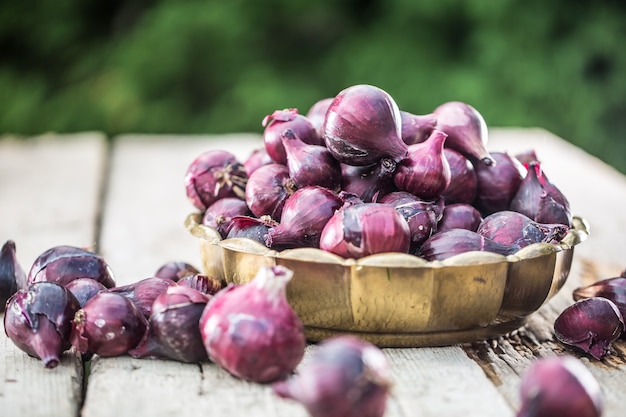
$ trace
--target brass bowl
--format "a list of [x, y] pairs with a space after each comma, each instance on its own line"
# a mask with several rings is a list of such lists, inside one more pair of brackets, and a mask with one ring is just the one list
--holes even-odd
[[320, 249], [304, 248], [274, 251], [251, 239], [234, 238], [223, 240], [217, 231], [201, 224], [202, 214], [194, 213], [187, 217], [185, 224], [189, 232], [199, 239], [204, 272], [208, 275], [220, 277], [231, 283], [242, 284], [250, 281], [262, 265], [282, 265], [294, 271], [294, 276], [287, 288], [288, 300], [303, 322], [308, 340], [317, 341], [339, 334], [353, 334], [382, 347], [440, 346], [486, 339], [507, 333], [522, 326], [527, 316], [537, 310], [561, 289], [569, 274], [575, 246], [585, 240], [588, 234], [588, 225], [584, 219], [575, 216], [573, 226], [559, 244], [534, 243], [509, 256], [477, 251], [460, 254], [441, 261], [428, 261], [413, 255], [398, 253], [377, 254], [358, 259], [346, 259]]

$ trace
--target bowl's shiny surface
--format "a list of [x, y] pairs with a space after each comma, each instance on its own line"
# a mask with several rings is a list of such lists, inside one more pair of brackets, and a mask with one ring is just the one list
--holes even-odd
[[353, 333], [380, 346], [437, 346], [479, 340], [503, 334], [521, 326], [527, 316], [538, 309], [558, 292], [566, 281], [573, 258], [574, 246], [584, 241], [588, 234], [588, 226], [582, 218], [574, 217], [574, 226], [558, 245], [538, 243], [525, 247], [514, 255], [504, 256], [488, 252], [468, 252], [440, 261], [429, 262], [410, 254], [390, 253], [374, 255], [356, 260], [343, 258], [318, 249], [302, 248], [277, 252], [249, 239], [222, 239], [217, 231], [201, 224], [201, 214], [195, 213], [188, 216], [185, 223], [190, 233], [199, 238], [204, 272], [237, 284], [251, 281], [261, 265], [283, 265], [295, 271], [287, 290], [287, 295], [290, 303], [303, 321], [308, 339], [316, 341], [341, 333]]

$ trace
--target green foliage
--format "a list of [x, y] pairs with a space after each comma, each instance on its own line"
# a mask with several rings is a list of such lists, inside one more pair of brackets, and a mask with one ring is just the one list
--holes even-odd
[[624, 53], [626, 6], [623, 0], [587, 1], [456, 0], [424, 1], [401, 0], [289, 1], [143, 0], [36, 2], [26, 1], [0, 3], [0, 101], [0, 132], [35, 134], [46, 131], [101, 130], [113, 135], [124, 132], [186, 133], [261, 132], [261, 118], [278, 108], [295, 107], [304, 113], [318, 99], [332, 96], [349, 85], [368, 82], [387, 90], [404, 110], [425, 114], [446, 100], [463, 100], [475, 106], [491, 126], [539, 126], [547, 128], [626, 172], [626, 57]]

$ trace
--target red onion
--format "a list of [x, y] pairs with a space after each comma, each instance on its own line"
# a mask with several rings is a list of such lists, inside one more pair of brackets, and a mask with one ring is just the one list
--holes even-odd
[[266, 244], [269, 248], [280, 249], [303, 247], [319, 247], [320, 236], [325, 225], [333, 215], [342, 205], [342, 200], [336, 193], [326, 188], [317, 186], [308, 186], [300, 189], [290, 196], [285, 203], [279, 225], [270, 229], [266, 237]]
[[611, 344], [620, 337], [625, 325], [623, 318], [617, 306], [611, 300], [601, 297], [590, 297], [576, 302], [564, 309], [554, 322], [555, 336], [561, 343], [578, 348], [597, 359], [601, 359], [610, 352]]
[[481, 212], [485, 216], [494, 212], [509, 209], [512, 200], [526, 174], [526, 170], [522, 164], [515, 158], [505, 152], [492, 152], [491, 155], [496, 162], [496, 166], [486, 166], [482, 164], [475, 165], [475, 170], [477, 177], [477, 193], [474, 204]]
[[244, 162], [244, 167], [248, 177], [257, 169], [262, 166], [270, 164], [275, 162], [271, 158], [267, 152], [266, 148], [260, 148], [254, 150], [250, 155]]
[[406, 111], [400, 111], [401, 121], [401, 136], [403, 140], [407, 145], [411, 145], [425, 141], [431, 134], [435, 127], [437, 122], [437, 118], [435, 114], [416, 115]]
[[25, 272], [16, 258], [16, 247], [14, 241], [7, 240], [0, 251], [0, 312], [4, 311], [7, 300], [21, 288], [26, 287], [27, 284]]
[[601, 417], [604, 406], [604, 396], [601, 388], [591, 372], [577, 359], [571, 356], [554, 356], [537, 359], [523, 374], [520, 387], [521, 407], [515, 417]]
[[332, 338], [321, 342], [313, 353], [309, 361], [299, 368], [298, 373], [284, 381], [275, 382], [272, 387], [275, 394], [301, 403], [311, 417], [380, 417], [384, 415], [391, 384], [391, 374], [387, 360], [382, 351], [370, 343], [352, 336], [345, 335]]
[[184, 179], [187, 197], [194, 206], [202, 211], [219, 199], [227, 197], [235, 197], [244, 198], [247, 179], [247, 174], [245, 168], [231, 152], [217, 150], [213, 150], [202, 153], [189, 166]]
[[484, 251], [496, 253], [507, 256], [514, 253], [520, 248], [515, 245], [504, 245], [493, 241], [473, 231], [465, 229], [453, 229], [434, 234], [422, 244], [416, 255], [429, 261], [438, 260], [442, 260], [452, 256], [470, 251]]
[[479, 161], [484, 165], [489, 166], [497, 164], [493, 157], [487, 152], [486, 147], [488, 140], [488, 131], [487, 126], [483, 117], [476, 109], [469, 104], [457, 101], [452, 101], [441, 104], [434, 111], [437, 122], [435, 128], [444, 131], [448, 136], [445, 146], [455, 149], [473, 161]]
[[26, 289], [21, 289], [15, 293], [8, 299], [4, 316], [4, 327], [6, 335], [21, 350], [31, 356], [41, 359], [46, 368], [55, 368], [60, 362], [60, 357], [63, 352], [70, 348], [70, 320], [80, 307], [78, 302], [69, 290], [62, 285], [52, 282], [38, 282], [32, 284]]
[[521, 213], [507, 210], [503, 210], [492, 214], [484, 218], [477, 230], [478, 233], [496, 242], [507, 245], [515, 244], [521, 248], [534, 243], [542, 242], [556, 244], [564, 237], [569, 228], [562, 224], [542, 224], [534, 221]]
[[201, 274], [195, 274], [197, 275], [192, 275], [182, 278], [177, 282], [178, 286], [188, 287], [207, 295], [215, 295], [219, 291], [225, 287], [225, 282], [218, 278]]
[[341, 172], [340, 163], [336, 160], [325, 146], [311, 145], [305, 143], [290, 129], [286, 129], [281, 135], [282, 142], [287, 156], [287, 166], [291, 177], [298, 188], [317, 185], [337, 191], [340, 187], [341, 183]]
[[517, 192], [513, 198], [510, 205], [511, 210], [517, 211], [540, 223], [560, 223], [571, 227], [572, 218], [567, 198], [554, 184], [549, 181], [538, 162], [532, 162], [527, 165], [528, 173], [519, 186]]
[[203, 216], [202, 223], [203, 224], [216, 230], [224, 239], [229, 229], [232, 217], [240, 215], [243, 216], [253, 215], [252, 214], [245, 200], [234, 197], [226, 197], [216, 201], [207, 208]]
[[451, 172], [448, 162], [443, 153], [443, 148], [447, 136], [443, 131], [435, 130], [426, 141], [409, 146], [408, 157], [398, 164], [394, 177], [394, 183], [399, 190], [406, 191], [419, 197], [425, 199], [434, 199], [440, 197], [450, 183], [451, 179]]
[[393, 182], [393, 174], [396, 168], [396, 163], [392, 160], [388, 158], [382, 158], [379, 162], [371, 166], [356, 166], [345, 164], [341, 164], [342, 176], [342, 190], [357, 196], [364, 202], [374, 202], [395, 189]]
[[258, 217], [268, 215], [279, 221], [286, 199], [296, 191], [297, 187], [294, 181], [289, 175], [289, 171], [286, 166], [278, 164], [270, 164], [259, 168], [251, 175], [248, 181], [245, 194], [247, 204], [253, 214]]
[[359, 258], [377, 253], [394, 252], [408, 253], [411, 240], [411, 233], [407, 222], [402, 215], [390, 206], [378, 203], [362, 203], [337, 210], [324, 227], [320, 239], [320, 248], [346, 258]]
[[285, 165], [287, 162], [287, 156], [282, 141], [281, 136], [285, 129], [290, 129], [304, 142], [308, 144], [320, 145], [324, 144], [323, 140], [319, 137], [315, 128], [305, 116], [298, 114], [297, 109], [291, 109], [277, 110], [263, 119], [262, 124], [265, 128], [263, 134], [265, 149], [272, 160], [277, 163]]
[[180, 261], [170, 261], [172, 262], [167, 262], [158, 268], [154, 275], [155, 277], [162, 278], [170, 279], [175, 282], [177, 282], [181, 279], [189, 275], [194, 275], [200, 273], [198, 269], [192, 265], [186, 262]]
[[91, 278], [80, 278], [73, 280], [64, 286], [75, 296], [75, 297], [79, 303], [79, 307], [83, 307], [87, 301], [101, 291], [107, 290], [107, 288], [99, 282]]
[[314, 127], [318, 135], [323, 143], [323, 126], [327, 111], [334, 98], [330, 97], [328, 98], [324, 98], [319, 100], [313, 104], [306, 114], [306, 116]]
[[407, 192], [397, 191], [386, 195], [379, 202], [391, 206], [403, 216], [409, 227], [411, 238], [411, 252], [413, 252], [427, 239], [434, 233], [437, 228], [437, 223], [441, 216], [441, 209], [436, 202], [425, 201]]
[[116, 293], [124, 296], [131, 300], [147, 319], [151, 314], [152, 305], [156, 297], [167, 290], [167, 288], [177, 285], [175, 282], [169, 279], [154, 277], [149, 277], [126, 285], [120, 286], [109, 289], [109, 292]]
[[253, 240], [265, 245], [268, 232], [272, 228], [277, 226], [278, 222], [275, 221], [268, 216], [261, 216], [260, 218], [256, 218], [247, 216], [234, 216], [231, 221], [231, 226], [228, 232], [227, 238], [245, 238]]
[[102, 283], [105, 287], [110, 288], [116, 286], [111, 269], [105, 260], [100, 256], [92, 252], [76, 247], [63, 245], [50, 248], [37, 257], [30, 270], [27, 279], [29, 284], [34, 282], [49, 281], [55, 282], [64, 285], [77, 278], [92, 278]]
[[477, 176], [473, 165], [467, 158], [457, 151], [449, 148], [444, 148], [444, 155], [449, 164], [451, 175], [451, 179], [449, 184], [442, 194], [447, 204], [463, 203], [472, 204], [477, 194]]
[[[611, 300], [618, 308], [623, 317], [626, 317], [626, 278], [623, 274], [622, 276], [601, 280], [588, 286], [577, 288], [573, 291], [573, 297], [575, 301], [593, 297], [602, 297]], [[626, 336], [626, 331], [622, 336], [622, 337]]]
[[483, 219], [479, 211], [472, 205], [464, 203], [457, 203], [455, 204], [450, 204], [445, 206], [441, 220], [437, 224], [436, 229], [438, 233], [454, 229], [467, 229], [476, 232]]
[[131, 349], [135, 348], [143, 338], [148, 328], [148, 323], [142, 312], [136, 307], [130, 299], [120, 294], [107, 291], [103, 291], [91, 298], [81, 309], [77, 311], [72, 322], [72, 327], [70, 339], [73, 346], [80, 352], [84, 354], [96, 354], [103, 357], [118, 356], [126, 353]]
[[364, 166], [373, 164], [385, 157], [392, 159], [396, 163], [405, 158], [407, 153], [407, 146], [401, 139], [401, 119], [399, 110], [397, 105], [391, 96], [380, 88], [369, 85], [354, 85], [343, 90], [334, 98], [327, 111], [323, 129], [326, 145], [336, 159], [347, 164]]
[[212, 298], [207, 305], [200, 320], [200, 328], [204, 344], [210, 359], [218, 364], [234, 376], [254, 382], [268, 383], [283, 379], [293, 371], [303, 357], [306, 345], [303, 324], [286, 300], [286, 287], [293, 275], [292, 271], [282, 266], [268, 267], [262, 266], [252, 281], [244, 285], [227, 287]]
[[199, 326], [200, 318], [209, 299], [209, 296], [189, 287], [177, 286], [169, 288], [155, 299], [149, 322], [149, 329], [144, 338], [138, 346], [127, 353], [136, 358], [166, 358], [189, 363], [200, 362], [209, 358], [203, 343]]

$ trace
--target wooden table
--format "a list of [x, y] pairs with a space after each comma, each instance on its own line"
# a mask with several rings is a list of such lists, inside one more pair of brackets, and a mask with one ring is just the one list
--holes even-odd
[[[185, 197], [183, 179], [187, 166], [201, 152], [211, 149], [228, 149], [243, 159], [263, 142], [257, 134], [239, 134], [215, 136], [120, 135], [109, 145], [102, 134], [90, 132], [59, 136], [50, 134], [21, 141], [11, 137], [0, 138], [0, 241], [15, 240], [19, 262], [27, 271], [36, 257], [49, 247], [64, 244], [93, 248], [107, 259], [120, 285], [151, 276], [165, 261], [180, 260], [200, 266], [198, 242], [188, 234], [183, 225], [184, 217], [194, 209]], [[590, 359], [559, 344], [554, 340], [552, 325], [559, 312], [572, 302], [571, 290], [582, 284], [617, 275], [626, 265], [626, 177], [563, 140], [542, 129], [491, 129], [489, 149], [514, 152], [535, 148], [551, 180], [569, 197], [574, 213], [589, 220], [592, 235], [577, 248], [569, 280], [559, 294], [529, 319], [527, 326], [505, 337], [469, 344], [435, 348], [385, 349], [394, 375], [393, 398], [389, 401], [386, 417], [411, 416], [513, 417], [519, 405], [520, 374], [538, 357], [567, 353], [579, 356], [601, 384], [606, 396], [605, 417], [621, 417], [626, 409], [626, 341], [614, 344], [614, 353], [601, 361]], [[0, 416], [79, 416], [87, 417], [190, 416], [307, 416], [301, 405], [274, 397], [270, 387], [236, 380], [212, 363], [186, 364], [163, 360], [137, 360], [126, 356], [106, 359], [94, 358], [87, 378], [77, 354], [65, 352], [61, 365], [52, 370], [44, 369], [41, 363], [20, 351], [0, 332]]]

